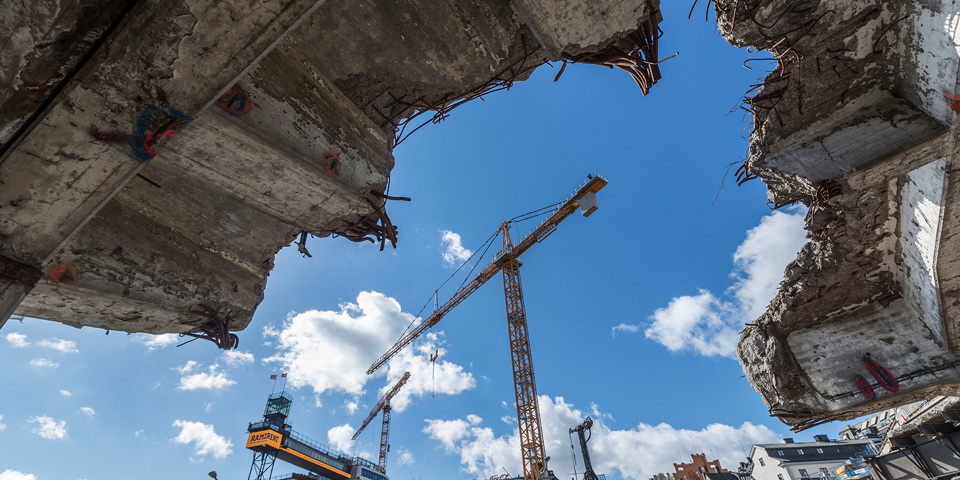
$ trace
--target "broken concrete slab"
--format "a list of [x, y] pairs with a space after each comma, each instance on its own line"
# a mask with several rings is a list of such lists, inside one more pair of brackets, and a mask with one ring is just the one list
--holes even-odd
[[622, 3], [614, 6], [565, 0], [512, 0], [511, 5], [524, 21], [553, 60], [560, 60], [566, 57], [595, 52], [610, 44], [614, 43], [627, 34], [635, 31], [652, 18], [658, 23], [662, 20], [659, 10], [659, 2]]
[[[281, 0], [256, 3], [180, 0], [173, 2], [138, 2], [126, 15], [114, 18], [115, 29], [92, 40], [91, 47], [34, 56], [1, 73], [26, 78], [24, 72], [49, 70], [57, 58], [79, 58], [74, 74], [52, 78], [60, 89], [36, 101], [47, 107], [26, 121], [0, 119], [0, 131], [20, 131], [6, 143], [0, 179], [13, 187], [0, 189], [0, 254], [44, 274], [22, 304], [20, 299], [32, 285], [5, 290], [1, 300], [19, 312], [67, 323], [134, 332], [203, 332], [225, 349], [234, 344], [228, 331], [245, 328], [259, 302], [277, 250], [299, 235], [342, 236], [353, 241], [395, 242], [397, 230], [386, 214], [393, 147], [404, 134], [407, 120], [422, 114], [426, 122], [444, 116], [458, 104], [526, 78], [547, 56], [507, 0], [388, 1], [376, 2]], [[591, 5], [597, 15], [569, 18], [568, 30], [613, 39], [631, 35], [636, 24], [655, 25], [660, 15], [641, 18], [659, 3], [639, 1]], [[53, 13], [22, 12], [71, 38], [102, 30], [73, 25]], [[634, 12], [626, 27], [604, 20], [621, 11]], [[570, 37], [572, 43], [602, 50], [610, 45]], [[11, 102], [33, 101], [15, 89]], [[31, 51], [30, 45], [17, 45], [17, 52]]]
[[804, 2], [722, 1], [717, 3], [718, 20], [725, 38], [733, 44], [768, 50], [756, 60], [775, 62], [775, 68], [747, 101], [748, 109], [756, 116], [748, 163], [752, 172], [766, 178], [772, 201], [777, 205], [797, 200], [787, 192], [810, 189], [815, 182], [867, 165], [872, 161], [944, 132], [952, 119], [943, 94], [954, 90], [958, 61], [951, 1], [922, 5], [911, 2]]

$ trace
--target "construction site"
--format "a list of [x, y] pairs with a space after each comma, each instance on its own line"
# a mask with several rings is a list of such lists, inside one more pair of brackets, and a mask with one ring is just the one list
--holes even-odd
[[[222, 458], [249, 465], [248, 479], [390, 480], [394, 465], [430, 473], [429, 452], [391, 448], [390, 426], [430, 437], [464, 476], [528, 480], [649, 478], [616, 463], [631, 448], [587, 390], [631, 398], [655, 390], [680, 350], [739, 361], [739, 369], [688, 391], [707, 401], [723, 379], [753, 389], [743, 404], [791, 431], [813, 433], [881, 412], [914, 407], [890, 421], [870, 474], [877, 480], [941, 480], [960, 475], [960, 418], [953, 397], [960, 397], [960, 274], [960, 217], [952, 157], [958, 154], [956, 112], [960, 111], [960, 5], [953, 1], [714, 0], [669, 8], [656, 0], [578, 2], [570, 0], [327, 1], [323, 0], [40, 0], [1, 4], [0, 39], [0, 333], [14, 349], [46, 346], [64, 354], [79, 348], [18, 329], [36, 319], [117, 336], [137, 334], [155, 355], [170, 353], [171, 392], [227, 389], [238, 364], [282, 369], [283, 387], [269, 394], [262, 418], [249, 423], [250, 404], [216, 397], [192, 399], [196, 405], [229, 409], [243, 435], [244, 460], [222, 440]], [[731, 66], [761, 77], [740, 92], [734, 111], [748, 122], [741, 139], [724, 132], [742, 157], [716, 160], [720, 192], [682, 193], [722, 202], [701, 232], [688, 224], [654, 231], [677, 248], [616, 261], [642, 233], [624, 228], [685, 216], [664, 194], [686, 189], [696, 168], [653, 152], [654, 139], [677, 131], [673, 149], [714, 142], [708, 117], [690, 111], [685, 125], [659, 121], [643, 104], [725, 83], [722, 72], [670, 76], [669, 66], [688, 55], [671, 38], [670, 21], [705, 29], [746, 60]], [[501, 144], [489, 163], [447, 174], [443, 162], [463, 162], [457, 155], [423, 164], [417, 157], [470, 142], [442, 128], [458, 116], [483, 118], [484, 103], [523, 102], [524, 83], [543, 76], [572, 96], [628, 84], [639, 116], [580, 138], [555, 126]], [[723, 299], [718, 280], [684, 284], [685, 291], [664, 293], [668, 284], [715, 267], [696, 251], [724, 221], [740, 236], [726, 241], [738, 270], [718, 275], [732, 291], [747, 282], [742, 235], [762, 217], [802, 221], [804, 238], [757, 311]], [[491, 429], [479, 416], [437, 399], [418, 416], [402, 419], [411, 403], [473, 390], [470, 402], [498, 405], [512, 436], [486, 445], [518, 459], [509, 469], [490, 454], [468, 461], [469, 448]], [[697, 299], [711, 299], [685, 337], [665, 345], [655, 365], [629, 347], [607, 345], [625, 332], [660, 340], [652, 322]], [[670, 418], [624, 407], [619, 416], [637, 435]], [[724, 206], [727, 189], [766, 193], [749, 208]], [[374, 307], [393, 323], [321, 329], [321, 322], [365, 321]], [[277, 293], [308, 280], [322, 302]], [[616, 311], [609, 305], [656, 293], [659, 302]], [[331, 409], [326, 440], [314, 440], [320, 408]], [[36, 411], [22, 428], [44, 437], [45, 414]], [[300, 272], [271, 277], [277, 263], [296, 256]], [[642, 161], [659, 164], [649, 179], [621, 166]], [[566, 123], [590, 118], [589, 106], [571, 103]], [[546, 143], [572, 160], [532, 159]], [[44, 357], [29, 361], [42, 372], [72, 363]], [[630, 145], [636, 157], [617, 159], [606, 153], [609, 145]], [[775, 427], [740, 442], [772, 446]], [[678, 433], [715, 423], [696, 412]], [[663, 200], [624, 201], [641, 191], [657, 192]], [[216, 380], [217, 386], [196, 387], [187, 376]], [[726, 410], [717, 423], [747, 422]], [[81, 389], [48, 386], [65, 398]], [[306, 348], [297, 343], [313, 337], [330, 337]], [[443, 259], [431, 245], [441, 232]], [[503, 125], [543, 122], [502, 118]], [[465, 245], [448, 224], [473, 239]], [[310, 327], [292, 328], [309, 313]], [[695, 321], [676, 317], [675, 330]], [[504, 287], [483, 287], [499, 276]]]

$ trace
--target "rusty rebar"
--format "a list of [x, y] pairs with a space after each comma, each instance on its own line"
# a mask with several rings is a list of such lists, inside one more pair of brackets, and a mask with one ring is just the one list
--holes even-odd
[[225, 350], [237, 348], [239, 344], [239, 339], [237, 335], [229, 331], [229, 324], [232, 319], [230, 315], [229, 311], [221, 316], [217, 310], [204, 304], [197, 304], [201, 310], [190, 310], [191, 314], [203, 316], [208, 319], [208, 322], [201, 326], [197, 331], [179, 334], [182, 336], [188, 336], [198, 339], [208, 340], [216, 344], [218, 348]]

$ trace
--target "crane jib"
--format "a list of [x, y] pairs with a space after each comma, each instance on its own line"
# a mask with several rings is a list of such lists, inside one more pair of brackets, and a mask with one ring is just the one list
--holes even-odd
[[588, 180], [563, 201], [560, 207], [549, 217], [510, 250], [505, 248], [495, 255], [493, 262], [471, 281], [456, 293], [418, 326], [403, 336], [385, 353], [378, 358], [367, 370], [368, 375], [373, 374], [397, 353], [411, 343], [425, 331], [435, 325], [451, 310], [500, 271], [502, 266], [509, 260], [517, 258], [534, 244], [542, 241], [556, 230], [557, 225], [579, 208], [584, 216], [590, 216], [597, 208], [595, 194], [608, 184], [607, 178], [597, 175], [588, 175]]

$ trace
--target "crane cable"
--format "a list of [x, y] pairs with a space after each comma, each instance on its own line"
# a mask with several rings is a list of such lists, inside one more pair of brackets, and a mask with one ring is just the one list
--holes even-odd
[[[403, 337], [410, 329], [414, 324], [428, 305], [432, 299], [438, 295], [439, 289], [446, 285], [463, 267], [465, 265], [470, 262], [476, 254], [479, 249], [478, 249], [449, 276], [440, 286], [435, 289], [434, 293], [426, 302], [421, 308], [417, 315], [415, 315], [413, 319], [410, 323], [400, 335], [397, 341], [403, 338]], [[489, 243], [493, 241], [500, 232], [497, 230], [479, 247], [482, 248]], [[469, 278], [469, 273], [466, 277]], [[484, 250], [484, 254], [487, 252]], [[471, 269], [471, 273], [474, 271]], [[466, 281], [464, 279], [464, 284]], [[462, 283], [461, 286], [462, 289]]]
[[[498, 228], [478, 249], [474, 251], [468, 259], [464, 262], [435, 290], [433, 295], [427, 300], [418, 313], [400, 335], [397, 341], [398, 343], [415, 323], [432, 299], [438, 296], [439, 289], [443, 288], [464, 266], [471, 261], [480, 249], [484, 249], [480, 257], [471, 269], [460, 286], [462, 289], [473, 272], [492, 245], [492, 241], [501, 233]], [[550, 213], [549, 210], [562, 204], [563, 200], [532, 211], [515, 216], [506, 222], [516, 224], [520, 222]], [[389, 191], [389, 182], [387, 186], [387, 191]]]
[[518, 215], [512, 218], [507, 222], [514, 223], [522, 221], [542, 215], [546, 213], [545, 210], [551, 209], [560, 205], [564, 202], [560, 201], [533, 211]]

